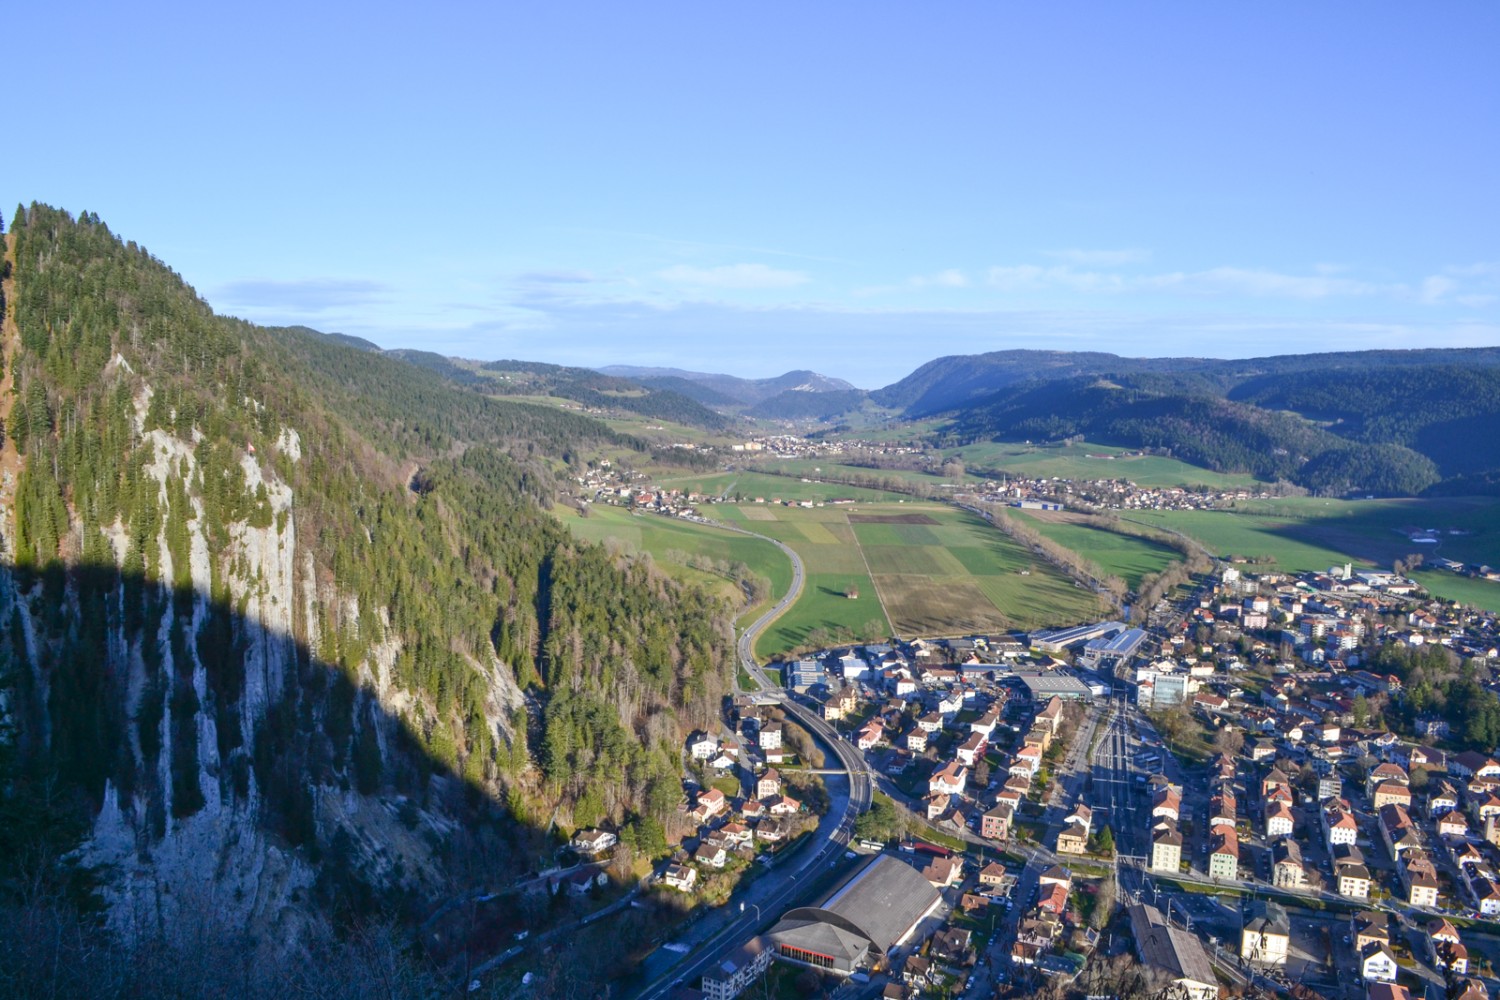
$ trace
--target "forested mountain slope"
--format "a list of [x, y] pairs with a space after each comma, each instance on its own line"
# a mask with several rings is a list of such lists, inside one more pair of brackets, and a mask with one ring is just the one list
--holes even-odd
[[1406, 371], [1437, 366], [1472, 369], [1500, 367], [1500, 347], [1491, 348], [1387, 350], [1289, 355], [1246, 359], [1174, 358], [1130, 358], [1099, 352], [1016, 350], [942, 357], [924, 364], [903, 379], [870, 393], [879, 404], [901, 410], [908, 418], [918, 418], [969, 407], [1008, 389], [1087, 376], [1161, 375], [1181, 379], [1184, 386], [1194, 386], [1222, 395], [1245, 382], [1271, 376], [1297, 375], [1335, 380], [1381, 371]]
[[779, 376], [757, 379], [748, 379], [725, 374], [688, 371], [680, 369], [615, 365], [598, 369], [605, 374], [627, 378], [642, 384], [673, 389], [711, 406], [722, 407], [753, 407], [781, 394], [792, 393], [854, 393], [863, 398], [865, 393], [844, 380], [830, 377], [806, 369], [789, 371]]
[[667, 387], [649, 385], [589, 369], [515, 360], [498, 360], [479, 365], [480, 386], [490, 392], [506, 395], [551, 395], [576, 401], [588, 407], [604, 410], [620, 410], [712, 430], [728, 428], [728, 420], [696, 399]]
[[1008, 440], [1056, 440], [1075, 436], [1101, 442], [1165, 450], [1185, 461], [1215, 470], [1251, 472], [1261, 479], [1290, 481], [1316, 492], [1335, 495], [1356, 491], [1395, 495], [1417, 494], [1440, 480], [1438, 469], [1429, 458], [1399, 443], [1350, 441], [1293, 413], [1276, 411], [1226, 399], [1200, 387], [1184, 388], [1184, 378], [1158, 375], [1133, 375], [1104, 378], [1085, 377], [1020, 387], [959, 412], [949, 432], [966, 441], [992, 436]]
[[[0, 465], [0, 901], [13, 928], [61, 921], [87, 868], [117, 947], [153, 949], [160, 966], [120, 959], [109, 974], [128, 977], [220, 954], [247, 996], [306, 956], [330, 924], [379, 910], [412, 920], [445, 894], [507, 882], [547, 849], [541, 827], [615, 819], [630, 845], [656, 851], [678, 803], [680, 736], [711, 718], [732, 670], [728, 610], [715, 598], [572, 538], [547, 512], [559, 472], [581, 467], [596, 448], [644, 448], [584, 416], [504, 402], [453, 386], [442, 374], [304, 330], [270, 330], [218, 316], [158, 259], [113, 235], [99, 218], [34, 205], [17, 213], [7, 234]], [[22, 977], [38, 953], [59, 965], [58, 936], [13, 934], [0, 965]]]
[[945, 440], [963, 442], [985, 439], [1052, 441], [1075, 436], [1109, 444], [1166, 450], [1178, 458], [1222, 472], [1249, 472], [1264, 479], [1288, 481], [1324, 495], [1492, 491], [1500, 477], [1500, 446], [1487, 431], [1500, 417], [1500, 348], [1357, 352], [1232, 360], [1185, 358], [1141, 359], [1094, 353], [1015, 351], [938, 359], [871, 396], [885, 405], [903, 407], [908, 419], [948, 414]]

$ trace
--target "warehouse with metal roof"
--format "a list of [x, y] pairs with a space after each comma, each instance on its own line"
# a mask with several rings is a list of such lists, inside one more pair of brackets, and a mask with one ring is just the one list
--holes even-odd
[[892, 855], [879, 855], [859, 870], [817, 906], [801, 907], [788, 911], [766, 936], [776, 946], [778, 959], [846, 975], [865, 967], [876, 966], [890, 949], [905, 941], [942, 900], [937, 890], [913, 868]]
[[1070, 672], [1063, 670], [1056, 670], [1047, 672], [1016, 672], [1015, 676], [1025, 687], [1031, 700], [1038, 703], [1044, 703], [1054, 696], [1067, 700], [1088, 700], [1093, 696], [1090, 688]]

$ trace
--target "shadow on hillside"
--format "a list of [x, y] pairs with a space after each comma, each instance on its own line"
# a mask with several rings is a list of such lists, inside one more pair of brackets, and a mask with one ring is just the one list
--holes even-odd
[[593, 996], [674, 915], [651, 906], [577, 931], [551, 935], [628, 887], [621, 878], [584, 896], [539, 873], [553, 866], [557, 844], [547, 817], [530, 817], [519, 796], [503, 799], [492, 765], [468, 769], [382, 705], [356, 669], [320, 660], [302, 643], [270, 631], [229, 604], [102, 565], [32, 573], [8, 569], [0, 579], [0, 685], [9, 686], [13, 743], [0, 748], [0, 954], [0, 994], [8, 996], [508, 996], [507, 969], [473, 995], [464, 992], [475, 964], [513, 948], [515, 973], [533, 971], [533, 996]]

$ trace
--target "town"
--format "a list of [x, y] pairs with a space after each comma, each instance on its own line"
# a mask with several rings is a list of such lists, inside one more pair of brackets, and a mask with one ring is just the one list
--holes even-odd
[[[1192, 592], [1154, 608], [1145, 628], [1111, 620], [1061, 630], [841, 647], [775, 664], [781, 674], [726, 704], [720, 733], [697, 732], [683, 750], [691, 778], [683, 806], [697, 831], [658, 874], [659, 891], [696, 894], [737, 856], [741, 870], [771, 873], [744, 892], [720, 886], [726, 912], [744, 918], [689, 954], [688, 973], [641, 995], [729, 1000], [770, 976], [843, 981], [849, 997], [1093, 995], [1213, 997], [1280, 994], [1303, 998], [1474, 1000], [1495, 995], [1494, 962], [1500, 961], [1500, 687], [1490, 673], [1500, 651], [1496, 617], [1430, 600], [1398, 574], [1333, 567], [1321, 574], [1254, 573], [1225, 561]], [[765, 889], [801, 878], [813, 894], [776, 913]], [[868, 782], [869, 810], [857, 811], [857, 782]]]

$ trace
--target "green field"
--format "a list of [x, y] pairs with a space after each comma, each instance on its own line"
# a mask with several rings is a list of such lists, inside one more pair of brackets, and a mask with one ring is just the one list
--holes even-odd
[[[1306, 497], [1239, 503], [1234, 511], [1133, 511], [1124, 516], [1139, 522], [1178, 530], [1196, 539], [1219, 555], [1271, 556], [1278, 570], [1293, 572], [1321, 570], [1347, 562], [1366, 567], [1389, 567], [1396, 559], [1420, 552], [1428, 561], [1440, 556], [1471, 563], [1500, 563], [1500, 502], [1492, 498], [1404, 499], [1353, 501]], [[1500, 611], [1500, 584], [1435, 570], [1418, 573], [1418, 580], [1436, 595]], [[1436, 529], [1438, 545], [1411, 543], [1409, 529]]]
[[612, 539], [633, 552], [648, 552], [661, 568], [679, 579], [690, 580], [718, 588], [734, 603], [743, 599], [738, 587], [722, 577], [685, 566], [677, 555], [702, 556], [728, 563], [741, 562], [771, 582], [772, 599], [742, 613], [742, 618], [750, 618], [791, 588], [792, 564], [785, 554], [765, 541], [728, 531], [655, 514], [633, 514], [624, 508], [597, 504], [590, 507], [590, 514], [586, 519], [567, 509], [560, 509], [559, 515], [563, 522], [575, 535], [591, 541], [604, 542]]
[[[872, 468], [842, 464], [819, 459], [795, 459], [791, 460], [769, 460], [759, 463], [769, 469], [774, 469], [783, 474], [816, 479], [821, 476], [845, 478], [853, 477], [887, 479], [928, 490], [938, 490], [951, 481], [920, 470]], [[966, 475], [963, 479], [965, 483], [977, 481], [975, 477]]]
[[[713, 516], [787, 542], [803, 559], [809, 575], [803, 597], [764, 634], [756, 650], [763, 658], [807, 647], [815, 629], [834, 634], [842, 629], [861, 639], [961, 634], [1072, 623], [1088, 619], [1101, 611], [1096, 598], [976, 517], [944, 505], [928, 503], [860, 504], [851, 507], [797, 508], [722, 505], [712, 509]], [[855, 600], [844, 596], [852, 585], [859, 593]]]
[[739, 497], [748, 504], [758, 497], [770, 502], [774, 500], [823, 502], [844, 498], [863, 500], [899, 499], [899, 495], [882, 491], [820, 482], [802, 482], [799, 478], [741, 471], [737, 472], [704, 473], [669, 476], [654, 480], [654, 485], [717, 496]]
[[1121, 577], [1132, 591], [1138, 590], [1145, 577], [1157, 574], [1173, 563], [1182, 560], [1181, 554], [1167, 546], [1142, 538], [1122, 534], [1066, 520], [1067, 514], [1061, 519], [1026, 510], [1012, 510], [1040, 533], [1097, 565], [1104, 574]]
[[[1067, 479], [1126, 479], [1143, 486], [1201, 485], [1218, 488], [1246, 488], [1260, 485], [1251, 475], [1219, 473], [1170, 458], [1155, 456], [1130, 456], [1129, 449], [1088, 443], [1060, 446], [1035, 446], [1022, 443], [983, 442], [944, 450], [944, 456], [960, 458], [967, 466], [988, 469], [1000, 468], [1010, 474], [1028, 477], [1057, 477]], [[1106, 455], [1113, 458], [1088, 457]]]

